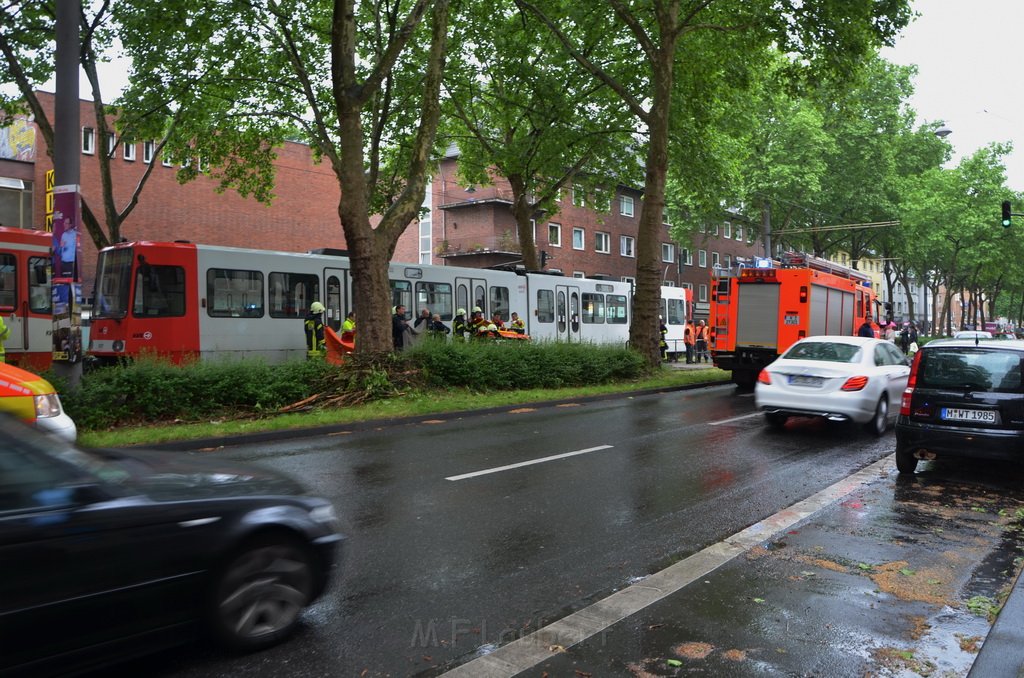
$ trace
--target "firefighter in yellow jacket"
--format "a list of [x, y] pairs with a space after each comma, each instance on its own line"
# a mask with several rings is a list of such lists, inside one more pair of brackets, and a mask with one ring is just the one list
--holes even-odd
[[325, 328], [323, 318], [325, 308], [322, 303], [315, 301], [310, 305], [310, 309], [305, 318], [305, 332], [306, 340], [307, 358], [314, 358], [323, 356], [326, 352], [325, 337]]
[[6, 325], [3, 316], [0, 314], [0, 362], [6, 362], [5, 351], [5, 343], [10, 334], [10, 330]]

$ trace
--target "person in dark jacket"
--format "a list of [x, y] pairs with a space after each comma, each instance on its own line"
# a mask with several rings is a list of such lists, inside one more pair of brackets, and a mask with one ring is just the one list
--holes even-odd
[[406, 335], [410, 330], [408, 323], [405, 317], [405, 308], [402, 304], [395, 307], [395, 311], [392, 317], [392, 326], [393, 346], [395, 351], [399, 352], [404, 349], [406, 340]]
[[453, 325], [454, 339], [457, 341], [467, 341], [467, 335], [470, 331], [467, 321], [465, 317], [466, 312], [464, 308], [459, 308], [453, 320]]
[[325, 343], [325, 328], [323, 318], [325, 308], [322, 303], [315, 301], [310, 306], [309, 311], [306, 315], [304, 325], [306, 340], [307, 358], [314, 358], [323, 356], [326, 352]]
[[858, 328], [857, 336], [862, 337], [872, 338], [876, 337], [871, 315], [867, 315], [863, 324]]

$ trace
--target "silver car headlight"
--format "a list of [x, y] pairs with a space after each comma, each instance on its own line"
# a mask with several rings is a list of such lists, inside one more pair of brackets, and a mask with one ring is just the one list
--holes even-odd
[[56, 417], [62, 414], [62, 409], [58, 394], [47, 394], [45, 395], [38, 395], [34, 396], [34, 401], [36, 416], [38, 418]]
[[325, 504], [314, 508], [309, 511], [310, 518], [315, 522], [323, 524], [332, 525], [336, 524], [337, 520], [337, 515], [332, 504]]

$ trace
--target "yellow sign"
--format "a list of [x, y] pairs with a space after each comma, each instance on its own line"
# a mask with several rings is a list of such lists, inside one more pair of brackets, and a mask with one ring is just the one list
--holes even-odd
[[55, 176], [55, 171], [51, 169], [46, 171], [45, 176], [45, 211], [44, 230], [51, 233], [53, 229], [54, 211], [54, 198]]
[[55, 170], [48, 170], [45, 174], [45, 186], [47, 192], [52, 192], [54, 188], [55, 184]]

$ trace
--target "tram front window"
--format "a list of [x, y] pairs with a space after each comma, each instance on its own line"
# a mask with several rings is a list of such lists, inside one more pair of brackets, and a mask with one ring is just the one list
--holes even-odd
[[128, 313], [131, 284], [132, 250], [127, 248], [104, 251], [100, 253], [97, 268], [95, 301], [91, 318], [124, 318]]

